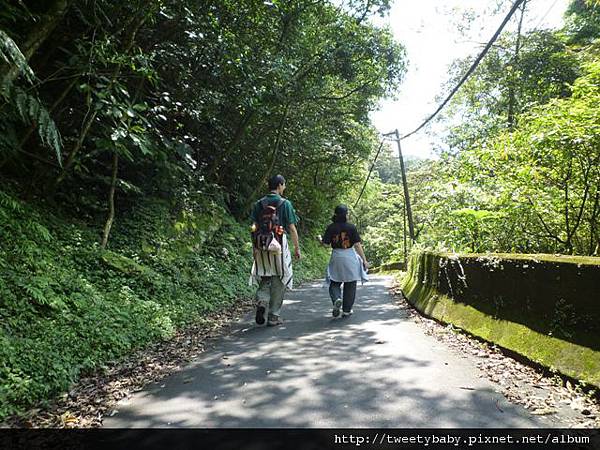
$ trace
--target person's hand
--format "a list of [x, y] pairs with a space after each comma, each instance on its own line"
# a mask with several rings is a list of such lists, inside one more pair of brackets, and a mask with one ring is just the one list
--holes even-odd
[[301, 259], [301, 255], [300, 250], [297, 246], [295, 249], [294, 255], [297, 260], [300, 260]]
[[322, 241], [322, 237], [321, 235], [317, 235], [316, 238], [318, 242], [322, 244], [323, 243]]
[[364, 260], [366, 261], [363, 261], [363, 266], [366, 272], [369, 268], [369, 265], [368, 261]]

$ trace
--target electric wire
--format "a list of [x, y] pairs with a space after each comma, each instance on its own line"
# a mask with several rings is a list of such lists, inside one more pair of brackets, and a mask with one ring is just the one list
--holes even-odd
[[401, 140], [405, 139], [419, 131], [437, 115], [445, 106], [456, 93], [459, 89], [475, 70], [483, 58], [487, 53], [513, 15], [524, 0], [516, 0], [508, 13], [497, 30], [460, 81], [453, 89], [443, 102], [438, 107], [435, 112], [428, 117], [414, 130], [400, 137]]
[[[399, 138], [401, 140], [405, 139], [419, 131], [437, 115], [457, 92], [464, 83], [472, 74], [478, 66], [493, 44], [497, 39], [504, 28], [519, 7], [525, 0], [516, 0], [500, 25], [494, 34], [468, 70], [446, 98], [439, 106], [434, 113], [428, 117], [415, 129], [409, 133], [404, 135]], [[370, 168], [369, 172], [358, 197], [354, 205], [354, 210], [361, 199], [385, 140], [385, 136], [384, 136]]]
[[383, 147], [384, 141], [385, 143], [385, 138], [383, 138], [380, 144], [376, 154], [372, 163], [366, 179], [363, 185], [359, 195], [354, 205], [354, 209], [355, 209], [361, 199], [366, 187], [379, 155]]

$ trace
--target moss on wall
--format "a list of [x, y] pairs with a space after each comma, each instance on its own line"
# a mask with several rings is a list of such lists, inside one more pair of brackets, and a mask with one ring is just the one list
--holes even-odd
[[570, 376], [600, 387], [600, 258], [545, 255], [484, 254], [453, 255], [424, 252], [411, 255], [408, 272], [403, 282], [403, 293], [415, 307], [425, 314], [438, 320], [455, 325], [477, 336], [518, 353], [536, 362]]

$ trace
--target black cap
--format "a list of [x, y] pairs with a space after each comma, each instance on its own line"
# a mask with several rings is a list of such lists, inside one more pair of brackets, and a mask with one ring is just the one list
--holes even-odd
[[346, 205], [340, 204], [342, 205], [339, 205], [335, 208], [334, 213], [336, 215], [342, 216], [346, 216], [348, 212], [348, 208]]
[[334, 215], [332, 218], [332, 222], [339, 223], [343, 223], [347, 221], [348, 207], [345, 205], [341, 204], [336, 207], [334, 211]]

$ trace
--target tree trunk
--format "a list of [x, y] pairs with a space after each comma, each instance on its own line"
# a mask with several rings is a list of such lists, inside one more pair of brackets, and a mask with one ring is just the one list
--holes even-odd
[[230, 142], [221, 156], [215, 156], [215, 158], [210, 172], [211, 174], [211, 178], [218, 183], [222, 180], [220, 175], [225, 171], [220, 170], [221, 164], [229, 159], [231, 153], [240, 143], [244, 135], [246, 130], [250, 124], [256, 113], [256, 110], [249, 110], [242, 118], [236, 129]]
[[[25, 41], [20, 47], [21, 51], [28, 62], [33, 55], [49, 37], [56, 27], [61, 21], [68, 10], [73, 0], [54, 0], [49, 7], [46, 13], [42, 16], [40, 21], [32, 29], [27, 36]], [[4, 81], [7, 85], [11, 85], [17, 77], [19, 72], [17, 67], [10, 66], [4, 76]]]
[[[98, 113], [98, 110], [94, 110], [84, 121], [80, 135], [74, 147], [69, 154], [61, 172], [55, 181], [52, 191], [54, 191], [59, 184], [62, 183], [67, 175], [69, 170], [75, 161], [75, 158], [82, 147], [85, 139]], [[148, 16], [142, 15], [136, 25], [132, 29], [125, 42], [123, 50], [124, 53], [128, 53], [133, 46], [137, 33], [144, 23], [147, 17]], [[121, 66], [117, 66], [112, 73], [111, 80], [109, 86], [115, 82], [119, 76], [121, 70]]]
[[595, 195], [594, 201], [594, 205], [592, 211], [590, 219], [590, 236], [589, 255], [593, 255], [598, 252], [598, 248], [599, 240], [597, 236], [597, 222], [599, 218], [600, 212], [600, 192], [597, 191]]
[[252, 193], [248, 198], [246, 204], [246, 209], [248, 209], [263, 186], [268, 179], [275, 165], [276, 158], [278, 153], [284, 126], [288, 115], [289, 109], [289, 103], [286, 103], [284, 111], [279, 123], [278, 128], [276, 140], [273, 147], [269, 164], [259, 182], [255, 187]]
[[67, 175], [69, 170], [73, 164], [76, 156], [83, 145], [83, 143], [97, 115], [98, 111], [96, 110], [89, 114], [84, 122], [81, 130], [80, 135], [75, 145], [69, 154], [61, 172], [55, 181], [55, 187], [62, 183]]
[[[507, 121], [509, 130], [513, 131], [515, 124], [515, 114], [517, 95], [516, 93], [517, 89], [516, 85], [517, 81], [514, 76], [514, 72], [512, 73], [510, 82], [508, 96], [508, 114]], [[512, 65], [515, 70], [519, 60], [519, 55], [521, 46], [522, 28], [527, 0], [525, 0], [521, 7], [521, 15], [518, 26], [514, 57]]]
[[105, 249], [108, 241], [110, 232], [115, 215], [115, 206], [114, 199], [116, 187], [118, 168], [119, 157], [117, 153], [113, 153], [113, 163], [112, 170], [111, 181], [108, 199], [108, 203], [109, 213], [104, 227], [102, 240], [101, 243], [101, 248]]

